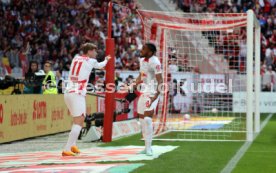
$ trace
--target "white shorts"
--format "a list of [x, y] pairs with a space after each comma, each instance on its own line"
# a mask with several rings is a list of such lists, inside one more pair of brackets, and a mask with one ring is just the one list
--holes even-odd
[[147, 104], [150, 103], [150, 96], [147, 94], [142, 94], [139, 98], [137, 106], [137, 113], [143, 115], [144, 115], [144, 112], [147, 111], [151, 111], [156, 109], [159, 99], [159, 97], [152, 103], [150, 107], [147, 107]]
[[67, 93], [63, 95], [65, 96], [64, 97], [65, 103], [70, 112], [73, 117], [77, 117], [82, 115], [86, 116], [86, 103], [85, 96], [80, 95], [76, 93]]

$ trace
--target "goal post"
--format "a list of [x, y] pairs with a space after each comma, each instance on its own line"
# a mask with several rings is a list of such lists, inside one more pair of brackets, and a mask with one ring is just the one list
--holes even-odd
[[157, 48], [157, 56], [159, 56], [163, 67], [163, 82], [169, 86], [169, 91], [162, 94], [154, 121], [155, 140], [169, 140], [228, 141], [252, 141], [254, 137], [254, 133], [258, 133], [260, 129], [259, 95], [260, 89], [260, 27], [252, 9], [245, 13], [186, 13], [164, 12], [141, 10], [137, 10], [140, 16], [143, 24], [143, 34], [144, 42], [152, 42], [156, 44]]
[[261, 83], [260, 69], [261, 63], [260, 64], [261, 56], [260, 58], [261, 52], [261, 43], [260, 45], [261, 39], [261, 29], [258, 20], [252, 10], [249, 11], [253, 17], [253, 23], [255, 30], [255, 36], [253, 32], [253, 37], [255, 37], [255, 41], [254, 39], [255, 47], [254, 46], [255, 54], [255, 73], [258, 75], [255, 75], [255, 106], [254, 127], [254, 131], [255, 133], [259, 133], [260, 131], [260, 101]]
[[[254, 10], [248, 10], [247, 13], [247, 113], [246, 111], [247, 117], [247, 141], [252, 141], [254, 137], [254, 132], [258, 133], [259, 131], [260, 133], [260, 118], [259, 101], [260, 85], [261, 87], [260, 78], [260, 28], [259, 23], [253, 11]], [[254, 76], [255, 78], [255, 85], [254, 86], [253, 80]], [[253, 102], [253, 97], [255, 101], [255, 103], [254, 104], [250, 104]], [[253, 85], [254, 87], [255, 93], [255, 95], [253, 91]], [[255, 69], [253, 71], [253, 69], [255, 65]], [[254, 114], [254, 119], [253, 116], [253, 112]]]
[[113, 3], [109, 1], [108, 8], [108, 20], [107, 25], [108, 31], [108, 35], [106, 39], [106, 56], [111, 56], [111, 58], [107, 64], [106, 67], [106, 81], [105, 81], [108, 86], [105, 95], [106, 99], [105, 100], [105, 113], [103, 127], [103, 142], [111, 142], [112, 140], [113, 119], [114, 112], [115, 108], [115, 99], [114, 101], [115, 95], [115, 77], [114, 73], [115, 69], [115, 43], [113, 38], [112, 37], [112, 20], [113, 16], [112, 12], [113, 8]]
[[247, 122], [246, 120], [247, 139], [248, 141], [252, 141], [253, 139], [253, 103], [252, 105], [253, 97], [253, 50], [253, 32], [254, 32], [253, 29], [254, 24], [253, 17], [252, 13], [249, 10], [247, 13], [247, 63], [246, 65], [247, 69], [246, 74], [247, 72], [247, 95], [246, 93], [247, 99], [246, 97], [247, 103], [246, 102], [247, 107], [246, 112], [246, 116]]

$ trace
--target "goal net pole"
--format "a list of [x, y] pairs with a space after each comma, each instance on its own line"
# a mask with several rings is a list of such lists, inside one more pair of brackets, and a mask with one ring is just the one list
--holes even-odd
[[115, 99], [114, 101], [115, 95], [115, 75], [114, 77], [115, 71], [115, 60], [114, 56], [115, 54], [114, 50], [115, 46], [114, 40], [112, 37], [112, 2], [109, 2], [108, 7], [108, 36], [106, 40], [106, 55], [110, 55], [111, 57], [106, 66], [106, 83], [108, 87], [106, 87], [105, 111], [104, 122], [103, 127], [104, 125], [103, 132], [103, 142], [111, 142], [112, 140], [112, 136], [113, 116], [115, 108]]
[[[252, 141], [254, 137], [254, 133], [259, 133], [260, 131], [260, 109], [259, 105], [260, 101], [260, 80], [261, 82], [260, 75], [260, 27], [257, 23], [259, 22], [254, 14], [253, 10], [248, 10], [247, 13], [247, 76], [247, 130], [247, 141]], [[255, 77], [254, 91], [253, 93], [253, 79]], [[255, 101], [252, 105], [253, 99], [253, 97]], [[254, 71], [253, 73], [253, 67], [255, 67]], [[253, 116], [253, 111], [254, 113], [254, 119]], [[253, 108], [254, 105], [254, 110]]]
[[247, 105], [246, 116], [247, 122], [246, 120], [247, 136], [247, 141], [252, 141], [253, 139], [253, 95], [254, 97], [253, 88], [253, 49], [254, 33], [253, 29], [254, 23], [254, 15], [253, 11], [249, 10], [247, 12], [247, 63], [246, 67], [247, 73], [247, 90], [246, 95]]
[[[254, 19], [255, 33], [255, 74], [258, 74], [256, 75], [255, 76], [255, 105], [254, 128], [255, 126], [254, 131], [255, 133], [259, 133], [260, 131], [260, 99], [261, 85], [260, 68], [261, 66], [260, 61], [261, 57], [260, 56], [261, 52], [260, 54], [261, 44], [260, 46], [261, 39], [260, 37], [261, 33], [261, 29], [257, 19], [255, 15], [253, 14], [252, 14]], [[252, 13], [253, 13], [252, 9], [251, 12]]]

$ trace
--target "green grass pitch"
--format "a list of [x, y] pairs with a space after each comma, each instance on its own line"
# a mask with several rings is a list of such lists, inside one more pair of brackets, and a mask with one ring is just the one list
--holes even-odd
[[[190, 173], [219, 173], [245, 142], [191, 142], [183, 141], [185, 142], [154, 141], [152, 145], [174, 145], [179, 147], [171, 152], [162, 155], [158, 158], [150, 161], [138, 161], [134, 163], [143, 163], [146, 165], [133, 171], [135, 173], [174, 173], [181, 173], [185, 172]], [[235, 173], [271, 173], [276, 171], [276, 167], [275, 163], [276, 157], [276, 116], [273, 116], [267, 125], [253, 143], [249, 149], [242, 158], [234, 170]], [[101, 146], [112, 146], [135, 145], [144, 145], [140, 134], [113, 141], [113, 142], [105, 144]], [[262, 122], [267, 116], [267, 114], [261, 116]]]

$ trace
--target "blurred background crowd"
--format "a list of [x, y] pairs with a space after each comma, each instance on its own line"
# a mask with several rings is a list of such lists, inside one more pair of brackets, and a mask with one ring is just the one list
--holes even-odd
[[[170, 3], [175, 3], [176, 9], [179, 9], [185, 12], [202, 13], [245, 13], [249, 9], [253, 9], [257, 18], [258, 18], [261, 28], [261, 65], [262, 87], [262, 91], [276, 91], [276, 25], [276, 0], [170, 0]], [[241, 30], [240, 32], [235, 34], [227, 33], [227, 34], [222, 32], [216, 36], [216, 40], [211, 42], [217, 44], [215, 45], [217, 53], [230, 53], [220, 49], [220, 45], [225, 45], [222, 47], [229, 49], [234, 49], [230, 51], [231, 55], [226, 55], [227, 59], [229, 62], [230, 68], [238, 70], [239, 72], [243, 72], [245, 69], [246, 47], [246, 30]]]
[[[82, 43], [91, 42], [97, 44], [99, 51], [98, 61], [103, 60], [105, 53], [105, 40], [107, 33], [107, 20], [108, 0], [0, 0], [0, 20], [1, 24], [0, 33], [0, 78], [4, 78], [7, 75], [11, 75], [16, 78], [23, 78], [32, 79], [35, 72], [45, 68], [45, 62], [50, 62], [52, 70], [55, 71], [57, 83], [68, 76], [68, 73], [72, 59], [79, 51], [78, 49]], [[194, 12], [198, 13], [205, 12], [234, 13], [245, 12], [249, 9], [254, 9], [260, 23], [262, 32], [261, 39], [261, 63], [262, 61], [261, 74], [263, 78], [262, 88], [265, 92], [274, 90], [276, 78], [275, 69], [276, 71], [276, 0], [186, 0], [169, 0], [170, 3], [175, 3], [175, 7], [186, 12]], [[114, 2], [120, 4], [114, 7], [113, 29], [112, 34], [115, 40], [115, 45], [116, 69], [135, 71], [139, 69], [139, 50], [142, 46], [142, 28], [141, 21], [135, 10], [141, 8], [137, 0], [118, 0]], [[232, 52], [234, 57], [228, 60], [230, 66], [239, 71], [244, 71], [244, 61], [246, 50], [245, 42], [241, 43], [230, 42], [237, 45], [233, 45], [239, 49]], [[230, 38], [218, 34], [216, 44], [216, 51], [220, 52], [219, 44], [221, 40], [225, 44]], [[102, 82], [104, 81], [102, 72], [92, 74], [93, 82]], [[171, 68], [178, 72], [181, 68], [175, 63], [171, 62]], [[245, 30], [238, 34], [241, 40], [246, 38], [246, 33]], [[120, 8], [120, 5], [128, 7], [129, 8]], [[185, 57], [185, 64], [188, 64], [187, 59]]]

